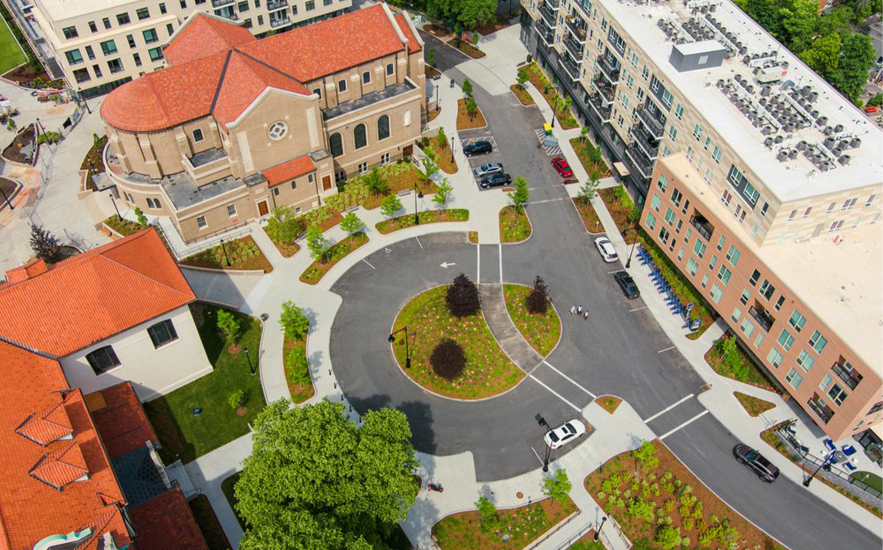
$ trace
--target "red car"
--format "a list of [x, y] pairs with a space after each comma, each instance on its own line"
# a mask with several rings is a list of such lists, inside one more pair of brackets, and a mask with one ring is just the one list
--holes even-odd
[[566, 160], [560, 157], [552, 158], [552, 166], [562, 177], [567, 178], [573, 177], [573, 172]]

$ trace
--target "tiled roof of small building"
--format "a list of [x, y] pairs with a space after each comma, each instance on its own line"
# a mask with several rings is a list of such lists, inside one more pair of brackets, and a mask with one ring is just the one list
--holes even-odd
[[315, 167], [309, 155], [303, 155], [261, 171], [269, 183], [270, 188], [271, 187], [290, 180], [315, 170]]
[[179, 488], [176, 488], [130, 509], [133, 526], [137, 534], [135, 541], [138, 550], [208, 550], [208, 547], [196, 523], [188, 504]]
[[212, 14], [197, 11], [193, 13], [173, 35], [163, 53], [169, 65], [176, 65], [184, 63], [212, 54], [216, 54], [252, 41], [256, 40], [249, 30], [240, 24], [230, 22]]
[[111, 460], [130, 452], [145, 447], [147, 441], [157, 444], [158, 440], [131, 382], [127, 381], [87, 395], [84, 398], [102, 441]]

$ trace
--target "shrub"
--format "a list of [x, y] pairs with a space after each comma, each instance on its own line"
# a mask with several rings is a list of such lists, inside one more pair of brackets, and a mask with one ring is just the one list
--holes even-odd
[[463, 350], [459, 343], [449, 338], [444, 338], [433, 350], [430, 357], [430, 363], [435, 373], [439, 376], [447, 380], [453, 380], [461, 375], [466, 364], [466, 358]]
[[663, 506], [665, 510], [670, 512], [673, 508], [673, 501], [671, 500], [665, 500]]
[[664, 526], [658, 530], [654, 540], [665, 550], [671, 550], [677, 546], [679, 546], [681, 542], [680, 532], [679, 528], [673, 528], [669, 526]]
[[480, 308], [480, 300], [478, 288], [466, 275], [461, 273], [454, 280], [448, 287], [446, 294], [446, 303], [450, 313], [456, 317], [464, 317], [472, 315], [478, 312]]
[[346, 232], [352, 237], [356, 233], [362, 230], [364, 226], [364, 224], [361, 219], [357, 216], [355, 212], [349, 212], [342, 218], [340, 225], [341, 229]]
[[471, 96], [471, 95], [473, 91], [473, 86], [471, 82], [468, 78], [464, 78], [464, 80], [462, 86], [461, 86], [463, 93], [467, 95], [467, 96]]
[[240, 335], [240, 326], [234, 315], [230, 312], [224, 309], [219, 309], [217, 313], [217, 325], [223, 334], [227, 343], [231, 345], [236, 343]]
[[60, 133], [51, 131], [43, 131], [37, 138], [37, 143], [40, 144], [46, 143], [49, 144], [54, 144], [60, 141], [62, 137]]
[[233, 409], [237, 409], [245, 404], [245, 393], [242, 389], [238, 389], [232, 392], [228, 398], [228, 402]]
[[547, 313], [549, 305], [548, 288], [543, 279], [539, 276], [537, 276], [534, 282], [533, 290], [528, 296], [526, 302], [527, 308], [530, 313], [544, 315]]
[[631, 517], [647, 521], [652, 521], [654, 514], [653, 504], [642, 499], [638, 498], [630, 501], [628, 508], [628, 511]]
[[687, 517], [682, 520], [682, 524], [683, 528], [687, 531], [690, 531], [694, 526], [694, 519], [690, 517]]
[[309, 363], [306, 357], [305, 349], [298, 347], [296, 347], [291, 349], [285, 359], [289, 371], [303, 373], [304, 371], [309, 372]]
[[482, 531], [487, 532], [491, 531], [498, 527], [499, 523], [499, 517], [495, 505], [490, 500], [485, 497], [482, 497], [475, 503], [481, 518], [481, 527]]
[[516, 176], [514, 184], [515, 190], [514, 192], [510, 194], [510, 199], [520, 212], [523, 207], [530, 199], [530, 191], [528, 187], [528, 183], [522, 176]]
[[282, 311], [280, 315], [279, 322], [284, 331], [286, 338], [301, 340], [308, 331], [310, 325], [309, 320], [303, 313], [302, 309], [294, 304], [290, 301], [287, 301], [282, 304]]
[[307, 241], [307, 246], [310, 251], [311, 258], [316, 261], [325, 261], [325, 256], [328, 247], [328, 243], [321, 230], [317, 225], [311, 225], [307, 231], [306, 237]]
[[689, 507], [685, 505], [681, 505], [679, 508], [678, 512], [681, 517], [689, 517], [691, 512], [690, 508]]
[[674, 485], [669, 482], [667, 482], [663, 484], [662, 489], [665, 493], [669, 494], [673, 494], [675, 489]]
[[642, 469], [646, 471], [654, 469], [658, 467], [659, 461], [656, 455], [656, 449], [650, 441], [644, 440], [639, 448], [634, 451], [635, 458], [639, 460]]
[[368, 190], [375, 195], [386, 194], [390, 193], [390, 188], [389, 184], [386, 180], [378, 167], [374, 167], [370, 172], [362, 176], [362, 181]]
[[565, 469], [558, 469], [553, 476], [544, 478], [543, 493], [560, 503], [565, 503], [572, 486]]
[[698, 519], [702, 518], [703, 516], [703, 506], [701, 502], [696, 502], [695, 505], [692, 515], [693, 518]]
[[36, 225], [31, 225], [30, 245], [36, 257], [43, 260], [48, 264], [55, 263], [61, 259], [61, 248], [56, 239], [48, 230]]
[[699, 544], [703, 547], [707, 547], [711, 544], [712, 540], [713, 540], [709, 531], [704, 531], [699, 534], [698, 539]]
[[138, 223], [140, 226], [145, 227], [148, 225], [148, 221], [142, 210], [140, 208], [136, 207], [134, 212]]

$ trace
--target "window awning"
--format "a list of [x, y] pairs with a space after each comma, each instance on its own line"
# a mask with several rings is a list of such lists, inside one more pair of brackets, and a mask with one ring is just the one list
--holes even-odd
[[613, 166], [616, 171], [621, 177], [625, 177], [630, 175], [630, 172], [624, 164], [620, 162], [613, 162]]

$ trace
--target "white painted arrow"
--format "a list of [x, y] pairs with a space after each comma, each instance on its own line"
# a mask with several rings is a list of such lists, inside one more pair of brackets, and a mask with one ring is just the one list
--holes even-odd
[[453, 263], [449, 263], [445, 262], [441, 264], [440, 263], [440, 267], [447, 269], [449, 266], [453, 266], [457, 264]]

